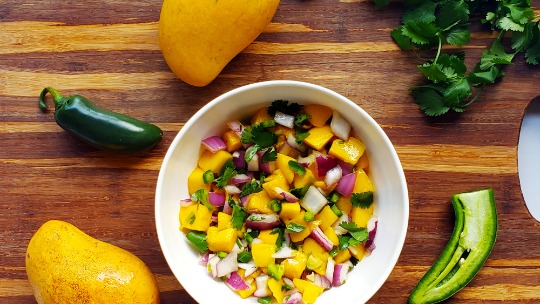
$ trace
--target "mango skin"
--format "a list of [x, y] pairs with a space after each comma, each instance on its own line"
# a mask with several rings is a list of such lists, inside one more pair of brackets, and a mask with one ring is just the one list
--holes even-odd
[[164, 0], [160, 14], [159, 27], [159, 38], [161, 50], [165, 60], [170, 68], [177, 77], [189, 84], [200, 87], [205, 86], [214, 80], [227, 64], [238, 54], [257, 38], [273, 17], [279, 4], [280, 0]]
[[28, 277], [38, 303], [111, 303], [119, 304], [126, 303], [160, 303], [158, 284], [152, 273], [142, 260], [125, 250], [93, 238], [83, 232], [73, 225], [62, 221], [52, 220], [43, 224], [30, 240], [26, 254], [26, 268]]

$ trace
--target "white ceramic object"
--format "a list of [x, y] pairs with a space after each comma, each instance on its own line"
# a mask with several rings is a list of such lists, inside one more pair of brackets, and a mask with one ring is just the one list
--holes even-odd
[[179, 229], [179, 200], [189, 197], [186, 179], [196, 165], [202, 139], [212, 135], [220, 134], [225, 130], [227, 121], [248, 117], [261, 108], [278, 99], [282, 99], [303, 104], [317, 103], [329, 106], [338, 111], [351, 123], [353, 128], [366, 145], [370, 166], [370, 174], [375, 187], [374, 213], [379, 217], [377, 236], [375, 240], [376, 248], [370, 256], [363, 259], [349, 274], [347, 281], [344, 285], [324, 292], [317, 300], [316, 304], [341, 303], [364, 303], [376, 293], [388, 277], [396, 263], [403, 247], [408, 225], [409, 207], [408, 193], [405, 177], [396, 152], [387, 136], [378, 124], [360, 107], [346, 98], [328, 89], [316, 85], [293, 81], [269, 81], [244, 86], [221, 95], [200, 109], [183, 127], [172, 143], [164, 159], [158, 178], [155, 201], [155, 213], [157, 232], [162, 251], [173, 273], [188, 293], [198, 302], [203, 304], [216, 303], [257, 303], [255, 298], [242, 299], [223, 283], [211, 278], [205, 267], [199, 264], [200, 256], [189, 244], [185, 236]]
[[540, 175], [537, 173], [540, 172], [540, 161], [538, 161], [538, 152], [540, 149], [540, 98], [535, 98], [528, 107], [525, 113], [520, 131], [518, 146], [518, 168], [521, 190], [528, 209], [532, 216], [538, 221], [540, 221], [540, 186]]

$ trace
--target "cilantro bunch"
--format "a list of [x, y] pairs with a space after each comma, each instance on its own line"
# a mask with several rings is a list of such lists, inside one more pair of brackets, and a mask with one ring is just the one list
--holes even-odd
[[[412, 87], [412, 97], [427, 116], [436, 116], [444, 114], [451, 110], [455, 112], [462, 112], [478, 97], [480, 89], [504, 76], [503, 67], [510, 64], [518, 53], [523, 53], [527, 63], [535, 65], [540, 62], [540, 24], [532, 9], [530, 0], [404, 0], [405, 9], [400, 26], [391, 32], [391, 37], [402, 50], [422, 51], [436, 50], [436, 56], [417, 66], [420, 71], [426, 78], [426, 83]], [[490, 25], [491, 30], [500, 32], [490, 47], [483, 52], [479, 61], [472, 71], [467, 71], [464, 53], [441, 53], [444, 45], [461, 46], [470, 43], [470, 26], [475, 21]], [[388, 4], [389, 0], [372, 0], [376, 5], [381, 6]], [[509, 46], [503, 45], [503, 36], [512, 38]]]

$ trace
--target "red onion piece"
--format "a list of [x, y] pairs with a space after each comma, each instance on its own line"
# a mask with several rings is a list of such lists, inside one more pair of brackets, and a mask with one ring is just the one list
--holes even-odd
[[259, 156], [256, 154], [254, 154], [251, 160], [247, 163], [247, 167], [248, 171], [259, 171]]
[[281, 259], [293, 257], [293, 254], [294, 250], [287, 246], [282, 246], [277, 252], [272, 255], [273, 258]]
[[212, 136], [207, 138], [202, 141], [202, 145], [206, 148], [213, 153], [226, 149], [226, 145], [224, 141], [218, 136]]
[[224, 188], [225, 192], [230, 195], [239, 194], [241, 193], [241, 191], [237, 186], [233, 185], [226, 185]]
[[364, 245], [365, 245], [367, 252], [371, 254], [376, 247], [374, 241], [376, 235], [378, 223], [378, 217], [374, 215], [372, 215], [367, 224], [368, 234], [368, 241], [367, 239]]
[[269, 295], [268, 291], [267, 284], [269, 277], [268, 275], [263, 275], [265, 274], [258, 276], [255, 279], [257, 288], [255, 292], [254, 291], [254, 296], [259, 297], [264, 297]]
[[327, 251], [328, 251], [332, 250], [333, 246], [332, 242], [329, 239], [318, 226], [312, 230], [311, 233], [311, 237], [320, 245]]
[[225, 204], [224, 204], [222, 212], [223, 212], [230, 215], [232, 214], [232, 208], [229, 203], [228, 200], [225, 200]]
[[239, 274], [235, 271], [236, 272], [232, 272], [225, 282], [225, 284], [231, 288], [234, 291], [246, 290], [250, 288], [250, 287]]
[[250, 214], [247, 218], [245, 223], [246, 227], [256, 230], [269, 230], [279, 226], [280, 224], [280, 220], [277, 214]]
[[209, 252], [208, 250], [201, 258], [199, 262], [202, 265], [207, 265], [210, 253]]
[[213, 205], [219, 207], [224, 206], [225, 202], [225, 194], [223, 193], [213, 192], [209, 192], [208, 195], [209, 202]]
[[294, 127], [294, 120], [295, 120], [294, 116], [277, 111], [275, 114], [274, 119], [274, 120], [276, 123], [291, 129]]
[[305, 146], [303, 145], [299, 145], [296, 141], [296, 139], [294, 135], [293, 134], [289, 134], [287, 137], [287, 143], [292, 147], [296, 149], [301, 152], [305, 152]]
[[345, 264], [339, 264], [335, 265], [334, 270], [332, 284], [335, 287], [342, 285], [346, 280], [349, 269], [349, 266]]
[[232, 153], [233, 158], [232, 160], [237, 170], [245, 170], [245, 169], [247, 165], [245, 159], [245, 151], [241, 150], [243, 151], [236, 151]]
[[240, 202], [243, 207], [247, 207], [246, 206], [251, 194], [249, 195], [247, 195], [240, 198]]
[[336, 187], [336, 191], [346, 197], [350, 197], [354, 188], [356, 180], [357, 174], [353, 172], [343, 176], [339, 181], [337, 186]]
[[264, 155], [265, 151], [260, 151], [256, 153], [259, 159], [259, 171], [263, 172], [267, 174], [271, 174], [277, 169], [277, 165], [275, 161], [265, 162], [262, 160]]
[[312, 153], [305, 157], [299, 157], [297, 161], [298, 161], [298, 163], [304, 167], [309, 167], [314, 161], [315, 163], [315, 154]]
[[245, 271], [245, 272], [244, 276], [247, 277], [254, 273], [257, 269], [257, 267], [252, 259], [250, 262], [246, 263], [240, 263], [239, 262], [238, 267], [244, 269]]
[[332, 117], [332, 119], [330, 125], [332, 133], [338, 137], [343, 140], [348, 140], [351, 128], [351, 127], [350, 123], [339, 113], [340, 112], [334, 111]]
[[220, 261], [220, 258], [215, 254], [209, 254], [207, 266], [208, 268], [211, 272], [213, 278], [217, 278], [217, 265]]
[[342, 168], [342, 174], [345, 175], [349, 174], [353, 172], [353, 166], [344, 162], [340, 160], [337, 160], [338, 165]]
[[317, 173], [318, 177], [324, 177], [329, 170], [335, 167], [336, 167], [337, 163], [336, 159], [328, 155], [318, 153], [315, 158], [317, 166]]
[[324, 278], [325, 277], [330, 285], [333, 280], [333, 276], [335, 264], [335, 262], [332, 258], [328, 258], [328, 260], [325, 274]]
[[[327, 289], [331, 288], [332, 284], [332, 280], [330, 280], [325, 276], [315, 273], [314, 275], [314, 279], [313, 283], [316, 285], [324, 288]], [[333, 265], [332, 267], [332, 272], [330, 276], [332, 279], [333, 277]]]
[[224, 258], [219, 261], [216, 266], [217, 270], [217, 277], [222, 277], [232, 273], [238, 270], [237, 253], [235, 252], [231, 252]]
[[242, 133], [244, 129], [244, 126], [240, 123], [242, 122], [236, 121], [231, 121], [227, 122], [228, 127], [233, 131], [240, 136], [241, 136]]
[[286, 295], [285, 299], [284, 304], [299, 304], [303, 303], [302, 296], [301, 292], [295, 291], [288, 296], [288, 299]]
[[310, 186], [307, 191], [305, 195], [300, 202], [300, 203], [303, 208], [316, 214], [326, 205], [327, 205], [327, 200], [325, 196], [315, 187], [314, 186]]
[[337, 166], [327, 171], [324, 181], [327, 186], [331, 186], [338, 183], [342, 176], [342, 171], [340, 166]]
[[188, 199], [184, 199], [180, 200], [180, 206], [183, 207], [191, 206], [191, 205], [195, 204], [195, 201], [192, 201], [189, 197]]
[[242, 184], [246, 183], [251, 181], [252, 178], [249, 176], [245, 174], [237, 174], [231, 178], [231, 183], [235, 185]]
[[278, 187], [276, 187], [275, 191], [280, 194], [283, 198], [284, 199], [289, 202], [296, 202], [300, 200], [294, 195], [288, 191], [286, 191]]
[[332, 227], [337, 235], [342, 235], [347, 233], [348, 231], [339, 225], [344, 222], [348, 223], [350, 220], [349, 215], [347, 214], [343, 214], [332, 226]]

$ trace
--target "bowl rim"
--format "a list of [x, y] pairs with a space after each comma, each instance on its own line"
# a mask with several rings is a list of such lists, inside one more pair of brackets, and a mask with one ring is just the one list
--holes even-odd
[[[392, 267], [386, 267], [377, 281], [373, 285], [373, 292], [366, 301], [373, 297], [387, 280], [397, 263], [403, 249], [407, 233], [410, 213], [408, 187], [402, 165], [394, 146], [380, 125], [360, 106], [348, 98], [328, 88], [315, 84], [301, 81], [291, 80], [271, 80], [267, 81], [257, 82], [238, 87], [228, 91], [216, 97], [202, 107], [192, 116], [187, 121], [175, 137], [169, 146], [161, 164], [156, 184], [155, 195], [155, 208], [154, 210], [156, 230], [160, 247], [168, 266], [178, 282], [179, 280], [176, 270], [172, 268], [169, 259], [175, 258], [168, 251], [164, 250], [165, 239], [164, 232], [159, 224], [162, 222], [160, 212], [162, 187], [165, 173], [165, 169], [171, 158], [175, 149], [171, 148], [177, 146], [180, 140], [195, 122], [199, 119], [210, 109], [223, 100], [247, 90], [270, 86], [298, 86], [323, 92], [332, 96], [354, 107], [363, 114], [365, 119], [370, 121], [373, 126], [384, 142], [386, 146], [390, 147], [390, 153], [392, 160], [396, 167], [401, 190], [399, 194], [402, 200], [403, 213], [401, 217], [403, 223], [399, 235], [395, 249], [387, 265]], [[189, 295], [195, 299], [195, 295], [188, 289], [184, 289]]]

